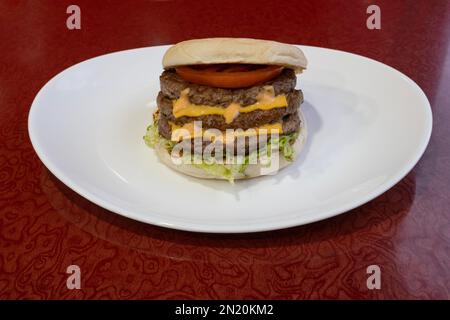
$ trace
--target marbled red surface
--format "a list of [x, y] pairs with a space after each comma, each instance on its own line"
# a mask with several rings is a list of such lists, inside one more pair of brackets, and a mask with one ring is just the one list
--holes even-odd
[[[28, 298], [35, 299], [74, 298], [285, 298], [289, 299], [320, 298], [450, 298], [450, 50], [450, 0], [393, 1], [375, 1], [381, 7], [382, 30], [369, 31], [366, 27], [366, 8], [372, 1], [206, 1], [185, 2], [177, 1], [24, 1], [2, 0], [0, 7], [0, 299]], [[416, 81], [424, 89], [433, 107], [434, 129], [428, 149], [414, 170], [393, 188], [368, 204], [343, 215], [310, 225], [273, 232], [241, 235], [209, 235], [168, 230], [135, 222], [106, 211], [80, 197], [61, 183], [48, 172], [33, 151], [27, 132], [27, 114], [34, 96], [51, 77], [73, 64], [98, 55], [124, 49], [177, 42], [185, 39], [212, 36], [226, 36], [267, 38], [286, 42], [335, 48], [368, 56], [395, 67]], [[82, 8], [82, 30], [70, 31], [66, 28], [66, 7], [74, 3]], [[82, 290], [66, 289], [66, 267], [78, 263], [82, 272]], [[372, 264], [380, 265], [382, 274], [382, 290], [368, 290], [366, 268]]]

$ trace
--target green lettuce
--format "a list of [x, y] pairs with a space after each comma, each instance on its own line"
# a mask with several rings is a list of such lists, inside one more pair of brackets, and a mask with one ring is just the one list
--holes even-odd
[[163, 137], [159, 135], [157, 122], [147, 127], [147, 130], [145, 135], [143, 138], [147, 146], [151, 147], [149, 148], [154, 148], [158, 146], [162, 146], [170, 152], [171, 152], [176, 143], [176, 142], [166, 139]]
[[[264, 152], [270, 157], [272, 148], [272, 144], [278, 144], [279, 151], [287, 161], [293, 161], [295, 153], [293, 146], [293, 144], [299, 135], [299, 131], [291, 134], [286, 135], [276, 138], [271, 138], [264, 149], [254, 151], [254, 152], [244, 157], [243, 161], [238, 164], [232, 164], [218, 163], [212, 159], [214, 161], [201, 161], [199, 164], [191, 161], [192, 165], [203, 170], [208, 173], [227, 180], [232, 183], [238, 174], [243, 174], [250, 163], [252, 159], [258, 159], [260, 155]], [[176, 142], [166, 139], [159, 135], [157, 122], [147, 127], [146, 135], [143, 138], [147, 146], [154, 148], [158, 146], [163, 146], [170, 153], [176, 144]]]
[[244, 164], [227, 164], [213, 163], [209, 164], [209, 163], [204, 162], [200, 164], [193, 164], [193, 166], [199, 168], [212, 175], [223, 178], [234, 184], [235, 177], [239, 174], [243, 174], [248, 164], [242, 163]]
[[284, 135], [278, 138], [275, 138], [270, 140], [270, 143], [274, 143], [276, 139], [278, 140], [279, 150], [283, 155], [285, 159], [289, 161], [293, 161], [295, 155], [295, 151], [293, 147], [294, 142], [295, 142], [299, 135], [299, 131], [288, 135]]

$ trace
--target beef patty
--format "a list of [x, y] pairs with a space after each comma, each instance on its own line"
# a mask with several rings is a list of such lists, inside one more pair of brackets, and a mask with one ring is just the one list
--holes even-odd
[[[289, 114], [274, 122], [281, 121], [282, 125], [283, 134], [288, 134], [293, 133], [299, 130], [300, 126], [300, 120], [298, 110], [293, 113]], [[169, 140], [171, 139], [172, 129], [168, 119], [163, 116], [159, 114], [158, 124], [158, 128], [160, 135]], [[202, 123], [202, 128], [206, 129], [207, 127], [204, 126], [204, 123]], [[249, 128], [241, 128], [245, 130]], [[237, 129], [242, 127], [236, 127]]]
[[238, 103], [244, 106], [256, 103], [258, 94], [262, 90], [264, 86], [270, 85], [274, 87], [275, 95], [291, 93], [295, 88], [296, 84], [296, 76], [293, 70], [285, 68], [279, 76], [262, 84], [247, 88], [233, 89], [225, 89], [212, 87], [190, 83], [181, 78], [173, 69], [164, 71], [160, 77], [160, 85], [162, 94], [171, 100], [180, 98], [180, 92], [186, 88], [189, 88], [188, 98], [191, 103], [200, 105], [227, 106], [233, 102]]
[[[199, 149], [195, 149], [194, 139], [191, 139], [183, 141], [185, 150], [191, 150], [191, 153], [203, 153], [222, 149], [222, 153], [225, 157], [227, 151], [233, 151], [233, 155], [247, 155], [256, 150], [265, 146], [270, 137], [270, 134], [265, 140], [255, 139], [251, 140], [248, 137], [239, 141], [244, 144], [238, 148], [238, 139], [235, 139], [232, 146], [231, 145], [227, 148], [226, 144], [219, 142], [213, 142], [199, 138], [197, 138]], [[283, 132], [280, 136], [290, 134], [298, 131], [300, 126], [300, 120], [298, 113], [291, 114], [285, 117], [282, 122]], [[159, 117], [158, 125], [160, 134], [167, 139], [171, 139], [171, 128], [167, 121], [162, 120]], [[216, 155], [213, 151], [211, 155]]]
[[164, 96], [162, 92], [159, 93], [157, 99], [157, 104], [159, 108], [161, 117], [177, 124], [182, 124], [194, 121], [192, 120], [202, 121], [203, 128], [215, 128], [223, 131], [229, 128], [237, 129], [238, 128], [247, 129], [263, 125], [280, 119], [286, 116], [297, 112], [299, 106], [303, 101], [303, 96], [302, 92], [298, 90], [295, 90], [287, 94], [288, 107], [275, 108], [268, 110], [257, 110], [245, 113], [241, 113], [230, 123], [228, 125], [222, 115], [208, 115], [196, 117], [194, 118], [185, 116], [177, 118], [172, 114], [172, 100], [171, 100]]

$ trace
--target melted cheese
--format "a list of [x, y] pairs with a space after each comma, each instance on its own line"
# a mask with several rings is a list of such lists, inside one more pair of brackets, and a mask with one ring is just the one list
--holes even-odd
[[218, 106], [198, 105], [190, 103], [188, 96], [189, 88], [184, 89], [181, 93], [179, 99], [173, 100], [173, 115], [177, 118], [185, 116], [192, 117], [196, 117], [208, 115], [222, 115], [228, 125], [230, 123], [241, 113], [245, 113], [257, 110], [270, 110], [276, 108], [287, 107], [287, 100], [285, 95], [281, 95], [275, 96], [273, 86], [265, 86], [263, 90], [259, 94], [257, 98], [257, 102], [254, 104], [246, 106], [242, 106], [237, 103], [232, 103], [225, 108]]
[[221, 141], [225, 138], [226, 141], [231, 141], [238, 137], [243, 136], [248, 137], [257, 135], [262, 134], [266, 134], [270, 135], [275, 133], [280, 134], [282, 133], [282, 123], [280, 122], [269, 124], [263, 125], [258, 127], [245, 130], [238, 130], [228, 129], [231, 130], [227, 132], [223, 132], [216, 129], [213, 130], [209, 129], [204, 130], [202, 127], [193, 122], [187, 123], [181, 126], [175, 124], [169, 121], [172, 130], [171, 141], [178, 141], [186, 139], [198, 138], [201, 137], [210, 141]]

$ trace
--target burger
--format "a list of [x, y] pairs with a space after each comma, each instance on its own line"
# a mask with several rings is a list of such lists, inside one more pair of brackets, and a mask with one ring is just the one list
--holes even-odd
[[302, 91], [296, 89], [297, 74], [306, 69], [307, 61], [302, 51], [294, 46], [273, 41], [242, 38], [210, 38], [184, 41], [170, 47], [165, 54], [162, 62], [164, 70], [160, 76], [160, 91], [157, 97], [157, 109], [153, 116], [153, 122], [147, 129], [144, 139], [147, 145], [153, 148], [161, 162], [175, 170], [197, 178], [234, 180], [250, 178], [275, 173], [293, 162], [300, 152], [306, 140], [307, 128], [300, 106], [303, 101]]

